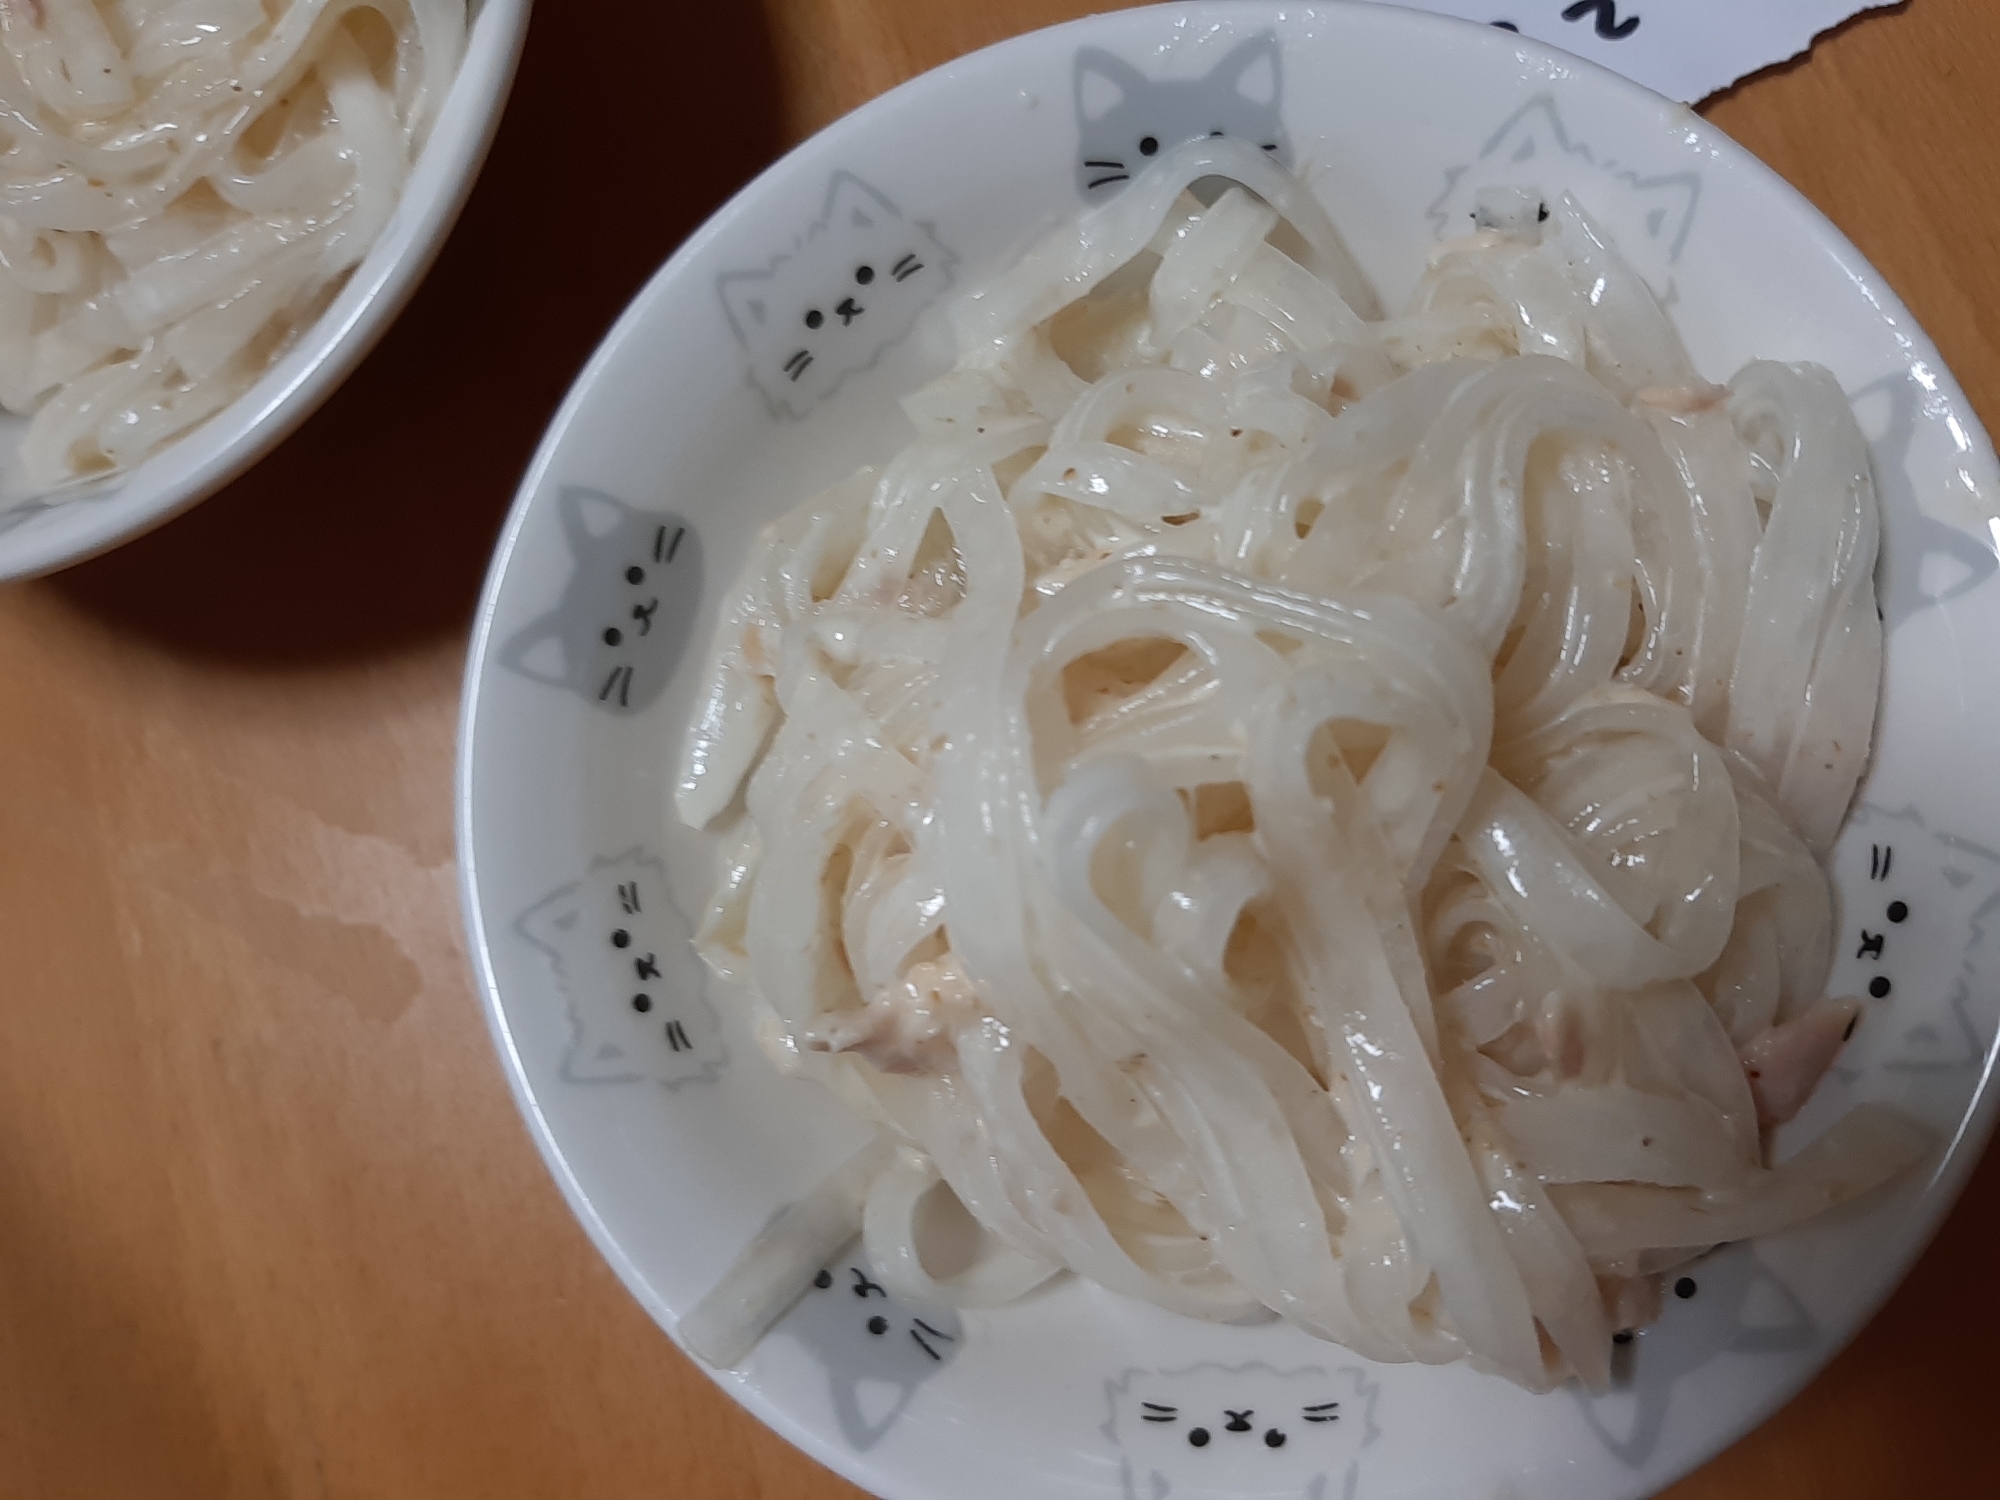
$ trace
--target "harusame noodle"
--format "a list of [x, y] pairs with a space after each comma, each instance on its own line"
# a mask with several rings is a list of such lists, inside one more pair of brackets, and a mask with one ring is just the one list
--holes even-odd
[[466, 0], [0, 0], [0, 406], [31, 418], [8, 490], [36, 495], [129, 468], [234, 401], [317, 316], [386, 226], [464, 50]]
[[[883, 1280], [908, 1296], [991, 1306], [1063, 1270], [1200, 1319], [1279, 1317], [1376, 1360], [1472, 1361], [1531, 1388], [1606, 1381], [1613, 1333], [1655, 1315], [1659, 1274], [1719, 1243], [1784, 1228], [1886, 1180], [1925, 1149], [1920, 1131], [1887, 1109], [1860, 1107], [1782, 1166], [1767, 1158], [1768, 1127], [1796, 1112], [1850, 1031], [1857, 1005], [1824, 996], [1833, 926], [1824, 858], [1867, 762], [1882, 656], [1872, 583], [1877, 521], [1867, 453], [1839, 387], [1819, 368], [1755, 362], [1724, 388], [1698, 376], [1666, 316], [1572, 200], [1489, 194], [1474, 234], [1437, 250], [1407, 311], [1387, 319], [1310, 193], [1248, 146], [1216, 138], [1169, 150], [1119, 198], [1057, 233], [956, 308], [957, 367], [906, 400], [915, 442], [766, 527], [724, 612], [676, 794], [685, 821], [731, 829], [734, 849], [699, 942], [774, 1021], [785, 1063], [822, 1079], [885, 1135], [777, 1236], [829, 1254], [858, 1226]], [[734, 1275], [681, 1328], [698, 1352], [734, 1360], [798, 1286]], [[917, 1227], [928, 1196], [947, 1187], [979, 1223], [984, 1249], [945, 1278], [927, 1268]]]

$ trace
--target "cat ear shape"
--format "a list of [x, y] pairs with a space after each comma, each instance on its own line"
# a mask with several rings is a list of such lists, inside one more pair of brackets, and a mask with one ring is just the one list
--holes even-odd
[[1647, 236], [1659, 249], [1668, 263], [1677, 260], [1691, 226], [1699, 193], [1699, 180], [1690, 173], [1634, 184], [1635, 194], [1642, 204], [1641, 215]]
[[[2000, 559], [1991, 547], [1973, 535], [1917, 511], [1905, 482], [1892, 480], [1879, 488], [1884, 519], [1894, 521], [1897, 531], [1881, 588], [1881, 607], [1886, 627], [1893, 628], [1920, 610], [1946, 604], [1972, 591], [2000, 570]], [[1907, 567], [1901, 562], [1904, 552], [1916, 558], [1914, 566]], [[1926, 587], [1928, 579], [1942, 578], [1934, 587]]]
[[1074, 100], [1077, 119], [1084, 124], [1096, 123], [1148, 82], [1142, 73], [1110, 52], [1098, 47], [1083, 47], [1076, 53], [1073, 76]]
[[499, 660], [503, 666], [519, 675], [544, 685], [562, 688], [571, 687], [568, 654], [563, 640], [562, 621], [559, 612], [552, 611], [535, 618], [506, 641], [500, 649]]
[[1786, 1283], [1759, 1264], [1746, 1287], [1734, 1337], [1725, 1347], [1731, 1352], [1751, 1354], [1794, 1353], [1813, 1346], [1819, 1331], [1810, 1310]]
[[1278, 103], [1282, 84], [1282, 48], [1275, 33], [1267, 31], [1245, 40], [1219, 61], [1207, 76], [1210, 83], [1231, 90], [1250, 102], [1262, 106], [1274, 106]]
[[1494, 159], [1517, 165], [1571, 152], [1571, 145], [1551, 98], [1543, 96], [1530, 101], [1505, 122], [1480, 152], [1481, 160]]
[[545, 899], [518, 919], [516, 927], [522, 936], [553, 959], [560, 962], [583, 915], [584, 886], [579, 883], [564, 888]]
[[882, 220], [898, 221], [903, 216], [888, 199], [849, 172], [842, 170], [835, 173], [831, 181], [823, 222], [831, 229], [872, 229]]
[[732, 327], [746, 347], [755, 347], [758, 337], [771, 320], [773, 312], [770, 301], [773, 276], [766, 272], [730, 272], [718, 278], [717, 289]]
[[565, 486], [559, 494], [558, 511], [573, 556], [580, 559], [585, 548], [616, 531], [630, 512], [623, 502], [603, 492], [579, 486]]

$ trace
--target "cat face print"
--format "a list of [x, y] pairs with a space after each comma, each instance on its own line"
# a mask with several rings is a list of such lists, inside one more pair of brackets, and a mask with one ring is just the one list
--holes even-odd
[[1281, 120], [1282, 50], [1275, 33], [1262, 33], [1239, 44], [1199, 79], [1153, 79], [1108, 51], [1093, 47], [1079, 49], [1074, 64], [1074, 97], [1080, 137], [1076, 182], [1086, 199], [1101, 199], [1118, 190], [1162, 150], [1201, 136], [1229, 136], [1249, 140], [1289, 167], [1291, 150]]
[[1482, 195], [1491, 203], [1496, 190], [1520, 188], [1544, 197], [1570, 191], [1586, 210], [1614, 233], [1619, 251], [1661, 299], [1672, 299], [1674, 267], [1693, 224], [1702, 185], [1698, 173], [1648, 174], [1601, 156], [1569, 133], [1551, 96], [1542, 96], [1523, 106], [1488, 139], [1475, 161], [1449, 172], [1445, 191], [1428, 211], [1441, 240], [1469, 235], [1478, 224]]
[[858, 1252], [822, 1267], [797, 1307], [778, 1326], [777, 1333], [799, 1341], [826, 1370], [833, 1409], [845, 1437], [856, 1451], [867, 1451], [887, 1435], [923, 1384], [952, 1361], [963, 1346], [966, 1332], [958, 1316], [948, 1308], [919, 1308], [902, 1302], [876, 1281]]
[[834, 173], [821, 216], [801, 232], [793, 249], [774, 258], [765, 269], [730, 272], [718, 279], [718, 290], [731, 326], [750, 359], [750, 376], [776, 415], [803, 417], [850, 374], [872, 366], [884, 351], [908, 334], [922, 309], [950, 284], [954, 257], [938, 240], [929, 225], [907, 219], [885, 195], [849, 172]]
[[1738, 1241], [1670, 1274], [1661, 1316], [1651, 1326], [1622, 1336], [1613, 1351], [1611, 1391], [1594, 1396], [1572, 1381], [1566, 1388], [1593, 1434], [1610, 1452], [1635, 1469], [1647, 1464], [1657, 1452], [1677, 1402], [1693, 1399], [1707, 1369], [1721, 1356], [1794, 1356], [1815, 1346], [1822, 1336], [1808, 1309], [1747, 1243]]
[[557, 890], [523, 915], [516, 928], [545, 957], [569, 1008], [572, 1036], [564, 1057], [563, 1077], [577, 1083], [655, 1081], [673, 1088], [696, 1079], [714, 1079], [727, 1061], [716, 1017], [704, 994], [702, 966], [693, 951], [689, 926], [667, 895], [663, 864], [635, 849], [615, 858], [594, 862], [583, 878]]
[[1841, 891], [1842, 932], [1827, 993], [1865, 996], [1861, 1025], [1887, 1041], [1885, 1067], [1896, 1072], [1975, 1071], [1983, 1066], [1996, 1038], [1995, 980], [2000, 977], [2000, 852], [1951, 834], [1932, 831], [1913, 807], [1896, 811], [1867, 803], [1856, 809], [1833, 857], [1834, 875]]
[[1280, 1371], [1268, 1366], [1203, 1364], [1177, 1371], [1129, 1370], [1107, 1386], [1112, 1415], [1104, 1430], [1123, 1451], [1126, 1494], [1134, 1500], [1302, 1497], [1307, 1500], [1341, 1496], [1348, 1488], [1360, 1452], [1377, 1434], [1373, 1413], [1378, 1390], [1357, 1369]]
[[508, 638], [499, 651], [500, 664], [521, 675], [574, 693], [595, 706], [613, 713], [637, 713], [651, 704], [669, 680], [689, 637], [701, 589], [701, 548], [694, 530], [676, 515], [639, 511], [605, 492], [570, 485], [559, 492], [556, 508], [571, 568], [556, 604]]

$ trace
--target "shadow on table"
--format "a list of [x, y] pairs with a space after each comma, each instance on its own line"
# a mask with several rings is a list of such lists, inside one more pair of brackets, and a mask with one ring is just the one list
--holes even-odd
[[613, 26], [597, 4], [549, 3], [537, 7], [516, 87], [484, 174], [436, 267], [381, 345], [317, 415], [248, 475], [164, 529], [34, 587], [53, 590], [77, 607], [165, 649], [261, 670], [387, 653], [467, 626], [498, 529], [535, 444], [577, 371], [617, 314], [666, 255], [782, 147], [776, 66], [759, 6], [623, 5]]

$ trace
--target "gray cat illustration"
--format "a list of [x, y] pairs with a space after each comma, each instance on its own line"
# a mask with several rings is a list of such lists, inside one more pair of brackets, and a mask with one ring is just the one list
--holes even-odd
[[1291, 165], [1291, 147], [1282, 123], [1282, 48], [1275, 33], [1264, 32], [1245, 40], [1223, 57], [1201, 78], [1164, 80], [1151, 78], [1110, 52], [1094, 47], [1079, 48], [1074, 65], [1074, 95], [1080, 138], [1077, 183], [1086, 199], [1108, 196], [1162, 150], [1198, 137], [1223, 135], [1251, 140], [1285, 166]]
[[865, 1452], [881, 1440], [899, 1419], [921, 1385], [956, 1357], [966, 1335], [958, 1315], [950, 1310], [921, 1308], [902, 1303], [872, 1278], [858, 1244], [821, 1270], [803, 1299], [779, 1324], [776, 1332], [797, 1341], [826, 1371], [834, 1412], [844, 1436], [856, 1451]]
[[1646, 1465], [1662, 1439], [1677, 1390], [1721, 1355], [1798, 1355], [1817, 1346], [1821, 1336], [1817, 1323], [1789, 1287], [1772, 1272], [1747, 1244], [1737, 1243], [1718, 1250], [1674, 1275], [1661, 1318], [1652, 1326], [1628, 1337], [1614, 1352], [1612, 1393], [1593, 1397], [1571, 1381], [1567, 1389], [1580, 1406], [1587, 1425], [1608, 1450], [1634, 1469]]
[[849, 374], [870, 367], [911, 330], [920, 311], [950, 284], [955, 256], [940, 242], [929, 224], [908, 219], [886, 195], [846, 170], [833, 173], [822, 214], [799, 234], [793, 248], [759, 269], [728, 272], [716, 284], [730, 325], [750, 358], [750, 375], [775, 415], [803, 417]]
[[518, 630], [500, 647], [500, 664], [533, 680], [570, 691], [612, 713], [636, 713], [649, 706], [668, 682], [688, 639], [701, 590], [701, 549], [695, 530], [676, 515], [640, 511], [601, 491], [568, 485], [555, 502], [572, 568], [556, 606]]
[[1892, 631], [1914, 614], [1957, 598], [1981, 584], [2000, 567], [1993, 546], [1976, 535], [1922, 513], [1907, 470], [1908, 451], [1920, 418], [1920, 389], [1908, 372], [1897, 372], [1856, 391], [1850, 399], [1871, 442], [1882, 525], [1877, 575], [1878, 604], [1887, 630]]

